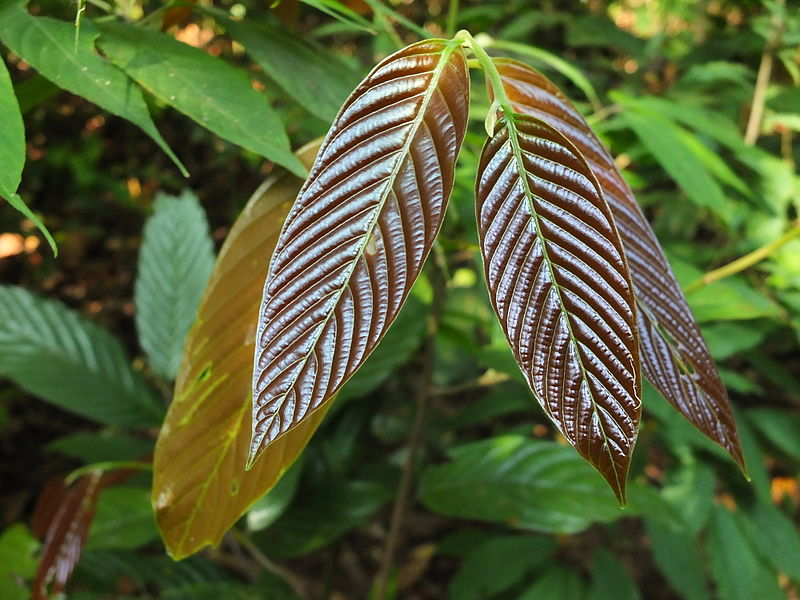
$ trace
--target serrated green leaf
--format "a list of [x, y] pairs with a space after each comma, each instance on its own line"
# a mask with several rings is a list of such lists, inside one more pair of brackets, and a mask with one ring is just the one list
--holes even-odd
[[226, 17], [224, 12], [206, 9], [234, 39], [243, 45], [250, 56], [280, 87], [312, 114], [328, 122], [334, 119], [340, 107], [359, 81], [359, 76], [334, 55], [285, 30], [267, 23], [254, 23], [247, 21], [235, 21]]
[[156, 128], [140, 90], [125, 74], [95, 52], [94, 45], [99, 33], [93, 23], [87, 19], [82, 20], [81, 33], [76, 43], [74, 24], [43, 17], [32, 17], [18, 0], [0, 0], [0, 40], [15, 53], [20, 56], [42, 75], [60, 87], [83, 97], [104, 109], [131, 122], [151, 137], [176, 165], [184, 176], [188, 176], [188, 172], [171, 150]]
[[136, 324], [140, 343], [147, 354], [149, 363], [156, 372], [168, 379], [174, 379], [179, 368], [186, 336], [194, 320], [200, 300], [213, 267], [215, 256], [206, 216], [195, 195], [188, 191], [177, 197], [163, 195], [157, 196], [154, 213], [145, 224], [142, 246], [139, 254], [138, 273], [135, 289]]
[[716, 583], [717, 593], [721, 600], [783, 600], [785, 595], [778, 584], [777, 577], [759, 558], [742, 531], [741, 516], [719, 506], [713, 511], [707, 546], [707, 551], [712, 575]]
[[611, 521], [624, 515], [605, 487], [602, 479], [584, 460], [568, 447], [551, 442], [530, 440], [520, 436], [501, 436], [458, 447], [451, 451], [452, 462], [426, 468], [422, 475], [419, 492], [420, 499], [432, 510], [449, 516], [505, 523], [515, 527], [555, 533], [573, 534], [584, 529], [593, 523]]
[[264, 95], [254, 89], [246, 73], [203, 51], [180, 42], [162, 33], [118, 22], [105, 22], [98, 25], [102, 31], [97, 44], [113, 62], [146, 89], [165, 102], [224, 139], [257, 153], [289, 169], [303, 178], [306, 174], [305, 168], [290, 150], [289, 141], [282, 124]]
[[13, 286], [0, 286], [0, 361], [0, 373], [30, 392], [57, 406], [109, 425], [132, 426], [152, 426], [160, 423], [164, 410], [139, 373], [132, 369], [121, 345], [108, 332], [57, 302], [38, 297], [21, 288]]
[[88, 550], [110, 549], [133, 549], [155, 540], [159, 536], [151, 507], [148, 489], [134, 486], [114, 486], [106, 489], [101, 493], [94, 519], [91, 526], [86, 548]]
[[645, 522], [647, 533], [649, 538], [654, 561], [671, 586], [687, 600], [710, 600], [706, 578], [703, 568], [703, 561], [693, 536], [687, 531], [676, 528], [669, 528], [655, 519], [646, 517]]
[[592, 586], [588, 596], [588, 600], [640, 600], [641, 596], [635, 584], [627, 571], [611, 552], [602, 548], [595, 551], [592, 562]]
[[526, 574], [545, 563], [555, 549], [555, 543], [549, 538], [534, 536], [505, 535], [493, 537], [470, 551], [449, 585], [448, 597], [452, 600], [476, 600], [489, 597], [507, 591], [523, 580]]

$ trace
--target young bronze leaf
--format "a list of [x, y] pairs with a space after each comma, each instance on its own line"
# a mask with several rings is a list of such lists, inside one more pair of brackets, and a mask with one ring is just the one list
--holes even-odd
[[458, 41], [429, 40], [413, 44], [383, 60], [363, 81], [344, 104], [287, 219], [273, 257], [265, 287], [257, 332], [253, 386], [253, 434], [250, 453], [251, 463], [265, 447], [312, 414], [345, 383], [370, 354], [394, 320], [420, 270], [438, 232], [453, 183], [455, 161], [466, 127], [469, 85], [465, 57]]
[[637, 317], [644, 373], [648, 380], [691, 422], [704, 434], [722, 446], [743, 469], [744, 465], [740, 442], [726, 392], [704, 340], [655, 235], [609, 153], [578, 111], [551, 81], [527, 65], [508, 59], [494, 59], [501, 75], [506, 93], [516, 111], [541, 119], [567, 137], [583, 155], [597, 178], [611, 209], [623, 243], [632, 278], [637, 304]]
[[622, 504], [625, 500], [625, 483], [640, 416], [639, 362], [633, 294], [621, 243], [609, 208], [588, 165], [566, 138], [540, 120], [518, 115], [507, 115], [497, 125], [494, 136], [485, 143], [480, 161], [476, 188], [478, 228], [486, 278], [492, 301], [515, 357], [537, 399], [568, 440], [608, 481]]
[[37, 571], [32, 587], [32, 600], [44, 600], [56, 595], [62, 591], [79, 561], [96, 508], [99, 495], [103, 485], [103, 474], [99, 471], [94, 471], [81, 477], [71, 486], [66, 485], [62, 477], [52, 481], [46, 486], [39, 498], [34, 515], [34, 532], [44, 536], [44, 541]]
[[[257, 190], [235, 223], [219, 255], [200, 306], [196, 320], [188, 336], [175, 388], [174, 398], [156, 443], [152, 497], [157, 523], [168, 551], [177, 560], [196, 552], [206, 545], [217, 545], [225, 533], [248, 508], [271, 488], [299, 455], [322, 420], [326, 408], [317, 412], [270, 447], [270, 451], [248, 472], [244, 471], [250, 444], [252, 362], [261, 288], [268, 267], [263, 258], [270, 256], [276, 244], [281, 226], [303, 182], [299, 178], [287, 174], [270, 179]], [[316, 141], [296, 153], [304, 165], [310, 166], [320, 146]]]

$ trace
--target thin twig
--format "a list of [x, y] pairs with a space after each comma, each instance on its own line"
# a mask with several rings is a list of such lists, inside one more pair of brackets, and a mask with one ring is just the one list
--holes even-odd
[[759, 136], [764, 110], [767, 90], [771, 75], [775, 51], [780, 45], [784, 25], [782, 17], [782, 11], [786, 0], [778, 0], [778, 10], [773, 16], [773, 29], [763, 51], [757, 75], [753, 98], [744, 137], [744, 143], [750, 146], [754, 146]]
[[721, 267], [708, 272], [701, 277], [684, 288], [684, 292], [688, 294], [719, 280], [737, 273], [754, 265], [768, 257], [784, 245], [796, 237], [800, 236], [800, 221], [796, 221], [790, 229], [779, 238]]
[[287, 568], [272, 562], [248, 536], [236, 528], [232, 528], [231, 533], [234, 538], [241, 546], [245, 548], [254, 560], [263, 568], [269, 572], [276, 575], [287, 582], [297, 596], [304, 599], [309, 597], [306, 588], [306, 584], [303, 579]]
[[445, 267], [441, 263], [444, 257], [434, 252], [431, 262], [430, 276], [433, 290], [431, 308], [429, 312], [426, 339], [421, 353], [422, 369], [418, 382], [416, 393], [417, 410], [409, 437], [407, 455], [404, 463], [400, 482], [396, 494], [381, 562], [375, 581], [374, 587], [377, 600], [385, 600], [387, 583], [396, 552], [409, 499], [414, 481], [414, 469], [417, 455], [424, 442], [426, 417], [432, 400], [431, 385], [435, 355], [435, 344], [443, 307], [446, 288]]

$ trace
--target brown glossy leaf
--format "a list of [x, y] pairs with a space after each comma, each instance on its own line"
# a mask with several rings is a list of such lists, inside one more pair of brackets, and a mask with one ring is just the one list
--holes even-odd
[[[300, 178], [286, 174], [268, 179], [255, 193], [233, 226], [219, 255], [199, 308], [197, 318], [188, 336], [172, 402], [156, 445], [152, 494], [157, 523], [172, 558], [181, 559], [208, 545], [217, 545], [225, 533], [253, 502], [265, 494], [297, 458], [324, 416], [322, 410], [275, 444], [250, 472], [244, 471], [250, 443], [252, 360], [261, 288], [267, 269], [264, 258], [270, 256], [276, 244], [281, 226], [302, 184]], [[297, 152], [304, 165], [310, 166], [320, 145], [318, 140]]]
[[476, 189], [479, 236], [490, 297], [516, 359], [538, 401], [572, 445], [598, 469], [624, 504], [626, 475], [637, 435], [640, 409], [639, 355], [633, 294], [621, 243], [609, 208], [596, 181], [584, 159], [566, 138], [544, 122], [521, 115], [507, 115], [498, 123], [493, 137], [486, 142], [480, 159]]
[[637, 316], [644, 374], [669, 402], [703, 433], [722, 446], [744, 470], [744, 461], [734, 419], [727, 395], [707, 346], [655, 235], [609, 153], [577, 110], [552, 82], [540, 73], [522, 63], [508, 59], [494, 59], [502, 78], [505, 90], [516, 111], [541, 119], [567, 137], [583, 155], [599, 181], [612, 212], [623, 243], [630, 270], [637, 302]]
[[469, 84], [465, 57], [458, 41], [428, 40], [411, 45], [382, 61], [346, 100], [287, 219], [270, 266], [260, 313], [253, 383], [253, 434], [249, 459], [253, 461], [264, 448], [318, 410], [364, 362], [394, 320], [420, 270], [439, 229], [453, 182], [455, 161], [466, 128]]
[[103, 486], [103, 475], [101, 471], [94, 471], [81, 477], [70, 486], [66, 485], [63, 477], [59, 477], [48, 484], [40, 495], [35, 509], [32, 528], [36, 534], [45, 537], [37, 571], [32, 586], [32, 600], [44, 600], [54, 596], [62, 591], [79, 561], [82, 549], [86, 542], [90, 526], [95, 513], [100, 492]]

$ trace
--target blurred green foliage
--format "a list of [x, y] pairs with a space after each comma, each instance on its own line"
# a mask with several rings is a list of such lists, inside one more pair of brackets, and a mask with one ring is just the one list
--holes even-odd
[[[490, 51], [515, 56], [545, 71], [579, 106], [609, 146], [650, 219], [709, 341], [735, 405], [751, 479], [746, 482], [722, 453], [666, 405], [652, 388], [645, 388], [646, 414], [631, 472], [631, 507], [621, 512], [600, 479], [561, 442], [524, 385], [488, 307], [475, 240], [473, 181], [488, 98], [476, 77], [473, 126], [461, 155], [453, 198], [436, 254], [450, 275], [437, 341], [430, 406], [416, 468], [419, 477], [388, 586], [396, 598], [603, 598], [776, 599], [800, 595], [800, 238], [800, 106], [800, 6], [778, 0], [590, 0], [580, 3], [508, 1], [414, 2], [218, 2], [213, 13], [136, 0], [87, 3], [75, 48], [75, 5], [47, 0], [30, 4], [31, 17], [14, 0], [0, 0], [0, 40], [13, 87], [0, 85], [0, 144], [10, 151], [0, 183], [2, 197], [19, 196], [52, 231], [61, 251], [57, 260], [40, 243], [31, 216], [0, 208], [0, 384], [3, 530], [0, 534], [0, 597], [25, 598], [39, 544], [28, 528], [33, 502], [45, 479], [88, 463], [146, 456], [175, 371], [175, 351], [157, 340], [163, 331], [181, 339], [208, 273], [210, 243], [218, 243], [251, 191], [273, 166], [256, 153], [294, 168], [287, 149], [323, 133], [343, 86], [325, 85], [316, 105], [311, 90], [333, 71], [353, 82], [377, 59], [419, 37], [419, 27], [438, 37], [462, 28], [491, 35]], [[366, 598], [378, 569], [412, 422], [430, 282], [424, 277], [385, 343], [350, 385], [286, 482], [257, 504], [220, 548], [175, 564], [165, 556], [147, 505], [148, 478], [142, 475], [103, 492], [84, 556], [66, 592], [67, 598], [295, 598]], [[226, 85], [171, 90], [168, 76], [139, 69], [159, 60], [155, 48], [101, 42], [115, 27], [93, 27], [109, 13], [133, 20], [169, 52], [176, 48], [156, 27], [166, 18], [169, 34], [196, 47], [177, 48], [235, 82], [253, 80], [258, 95], [238, 96]], [[91, 43], [100, 34], [101, 46], [121, 67], [106, 79]], [[247, 106], [267, 106], [276, 135], [264, 136]], [[199, 266], [165, 246], [176, 239], [199, 247]], [[14, 104], [24, 113], [26, 148], [20, 147]], [[150, 305], [159, 327], [133, 326]], [[185, 309], [167, 315], [164, 289]], [[286, 58], [268, 45], [278, 39], [297, 54]], [[185, 190], [180, 200], [155, 200], [157, 193]], [[316, 76], [287, 60], [315, 61]], [[715, 270], [755, 251], [732, 272]], [[37, 22], [36, 31], [13, 26], [13, 19]], [[705, 274], [727, 275], [706, 286]], [[240, 114], [223, 116], [234, 101]], [[186, 165], [186, 180], [174, 163]]]

